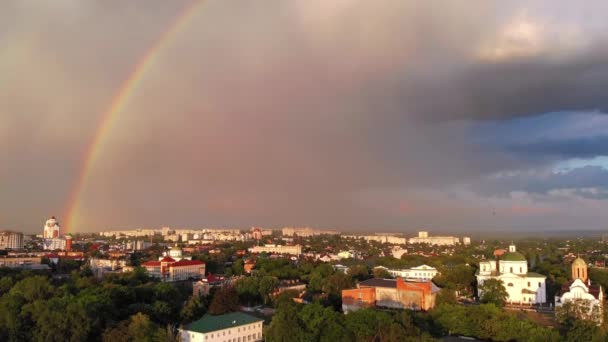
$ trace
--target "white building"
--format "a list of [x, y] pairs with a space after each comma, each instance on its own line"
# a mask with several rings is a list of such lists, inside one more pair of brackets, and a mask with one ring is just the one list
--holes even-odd
[[449, 236], [429, 236], [427, 231], [420, 231], [417, 237], [410, 238], [409, 241], [410, 244], [424, 243], [434, 245], [454, 245], [460, 243], [459, 237]]
[[471, 238], [469, 237], [463, 237], [462, 241], [463, 245], [470, 245], [471, 243]]
[[310, 237], [320, 235], [339, 235], [340, 233], [339, 231], [316, 229], [308, 227], [286, 227], [282, 229], [282, 236], [289, 236]]
[[268, 253], [283, 254], [298, 255], [302, 254], [302, 249], [301, 245], [295, 245], [289, 246], [281, 245], [267, 244], [263, 246], [255, 246], [249, 249], [249, 253], [261, 253], [263, 252]]
[[60, 234], [60, 226], [58, 222], [55, 217], [56, 216], [52, 216], [51, 218], [47, 220], [43, 229], [43, 238], [45, 239], [49, 239], [58, 238]]
[[168, 256], [176, 261], [185, 260], [191, 260], [192, 258], [193, 257], [189, 256], [184, 257], [183, 254], [182, 249], [175, 247], [177, 248], [173, 248], [166, 252], [163, 252], [162, 257], [161, 255], [158, 259], [160, 262], [164, 257]]
[[374, 241], [381, 243], [396, 244], [396, 245], [403, 244], [407, 244], [407, 238], [393, 234], [378, 234], [374, 235], [343, 235], [342, 238], [359, 240], [362, 239], [369, 242]]
[[263, 320], [256, 317], [239, 312], [234, 312], [216, 316], [207, 314], [200, 319], [179, 329], [180, 339], [183, 342], [242, 342], [263, 341]]
[[391, 251], [392, 256], [397, 259], [401, 259], [401, 257], [405, 254], [407, 254], [407, 249], [404, 249], [400, 247], [393, 247]]
[[65, 239], [57, 238], [53, 238], [51, 239], [44, 239], [43, 242], [43, 249], [52, 251], [55, 250], [65, 250], [66, 246], [66, 241]]
[[149, 261], [140, 265], [145, 268], [151, 277], [160, 278], [162, 281], [169, 282], [193, 279], [202, 278], [205, 274], [205, 263], [197, 260], [184, 260], [176, 261], [168, 256], [159, 261]]
[[576, 258], [572, 265], [572, 280], [564, 284], [562, 287], [561, 295], [555, 297], [556, 310], [568, 303], [572, 303], [575, 307], [575, 313], [578, 318], [594, 321], [600, 324], [603, 322], [604, 300], [603, 290], [601, 286], [596, 284], [592, 284], [588, 276], [586, 263], [582, 258]]
[[0, 249], [12, 249], [14, 250], [23, 249], [24, 237], [22, 233], [15, 232], [9, 231], [2, 231], [0, 234]]
[[[477, 275], [478, 289], [486, 279], [496, 279], [501, 280], [508, 294], [507, 302], [514, 304], [539, 304], [546, 303], [546, 276], [537, 273], [529, 272], [527, 262], [523, 254], [516, 251], [515, 245], [510, 245], [508, 251], [492, 261], [481, 261]], [[484, 294], [480, 291], [479, 295], [480, 297]]]
[[423, 264], [423, 265], [406, 269], [389, 269], [385, 267], [381, 266], [374, 267], [384, 269], [394, 277], [399, 277], [403, 278], [407, 280], [413, 279], [422, 280], [430, 280], [434, 277], [439, 273], [436, 268]]

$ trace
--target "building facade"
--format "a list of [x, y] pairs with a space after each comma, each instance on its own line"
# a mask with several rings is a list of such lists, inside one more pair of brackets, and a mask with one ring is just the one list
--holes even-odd
[[598, 284], [592, 284], [588, 277], [587, 266], [583, 259], [578, 258], [573, 261], [571, 268], [572, 274], [572, 280], [562, 285], [561, 294], [555, 297], [555, 302], [556, 310], [560, 310], [565, 304], [569, 303], [573, 305], [573, 311], [577, 318], [587, 320], [595, 321], [599, 325], [603, 322], [604, 306], [604, 299], [603, 288]]
[[433, 245], [455, 245], [461, 242], [458, 237], [450, 236], [429, 236], [428, 232], [424, 231], [419, 231], [417, 237], [413, 237], [409, 239], [409, 244], [417, 244], [421, 243]]
[[9, 249], [16, 250], [23, 249], [24, 237], [22, 233], [10, 231], [2, 231], [0, 234], [0, 249], [3, 250]]
[[423, 264], [423, 265], [407, 269], [389, 269], [385, 267], [379, 266], [374, 268], [380, 268], [385, 270], [389, 273], [394, 277], [400, 277], [406, 279], [430, 280], [434, 277], [439, 273], [436, 268]]
[[430, 281], [405, 281], [401, 278], [393, 279], [388, 279], [374, 278], [359, 283], [357, 288], [344, 290], [342, 291], [343, 311], [346, 313], [367, 307], [379, 307], [399, 309], [426, 310], [432, 309], [435, 305], [436, 295], [440, 290], [435, 284]]
[[180, 340], [183, 342], [244, 342], [263, 341], [263, 320], [256, 317], [239, 312], [234, 312], [221, 315], [206, 315], [200, 319], [179, 329]]
[[169, 282], [186, 280], [200, 278], [204, 277], [205, 273], [205, 263], [197, 260], [183, 260], [177, 261], [169, 257], [165, 257], [159, 261], [149, 261], [141, 265], [143, 266], [152, 277], [160, 278], [162, 281]]
[[[528, 268], [527, 261], [523, 254], [516, 251], [515, 245], [510, 245], [507, 253], [495, 253], [496, 257], [494, 261], [484, 261], [480, 262], [479, 269], [476, 276], [479, 289], [486, 279], [496, 279], [501, 280], [508, 294], [507, 301], [512, 304], [530, 305], [546, 303], [546, 276], [532, 272], [528, 272]], [[480, 289], [479, 297], [483, 295]]]
[[281, 254], [298, 255], [302, 254], [302, 249], [301, 245], [281, 245], [267, 244], [263, 246], [255, 246], [249, 249], [249, 253], [260, 253], [264, 252], [266, 253]]

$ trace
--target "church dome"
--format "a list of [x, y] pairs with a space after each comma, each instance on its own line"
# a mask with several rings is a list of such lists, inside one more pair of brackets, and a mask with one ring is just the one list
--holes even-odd
[[585, 261], [582, 258], [578, 257], [573, 261], [572, 266], [573, 267], [585, 267], [587, 266]]
[[505, 261], [526, 261], [526, 259], [524, 255], [518, 252], [510, 252], [503, 254], [500, 258], [500, 260]]

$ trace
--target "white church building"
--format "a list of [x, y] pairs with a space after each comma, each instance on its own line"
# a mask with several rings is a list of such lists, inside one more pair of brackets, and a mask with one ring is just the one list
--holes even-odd
[[[515, 245], [510, 245], [507, 253], [495, 253], [495, 260], [480, 262], [479, 269], [477, 275], [478, 289], [486, 279], [498, 279], [502, 282], [508, 294], [507, 302], [512, 304], [529, 305], [546, 303], [546, 276], [536, 273], [528, 271], [528, 266], [527, 261], [524, 255], [516, 251]], [[479, 293], [480, 298], [484, 293]]]
[[601, 325], [603, 320], [604, 300], [603, 288], [597, 284], [592, 284], [588, 276], [587, 265], [583, 259], [578, 258], [573, 261], [571, 268], [572, 270], [572, 280], [563, 284], [560, 295], [556, 296], [555, 301], [556, 311], [566, 303], [571, 303], [575, 305], [576, 316], [580, 319], [584, 319], [594, 321]]

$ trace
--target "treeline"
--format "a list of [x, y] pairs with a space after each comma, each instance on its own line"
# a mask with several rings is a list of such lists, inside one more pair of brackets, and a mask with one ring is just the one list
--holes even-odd
[[67, 279], [55, 280], [47, 275], [37, 275], [30, 272], [17, 272], [2, 268], [0, 272], [0, 341], [43, 341], [47, 342], [60, 341], [170, 341], [175, 339], [176, 327], [180, 324], [199, 317], [205, 310], [205, 304], [196, 298], [189, 298], [189, 289], [176, 287], [172, 284], [153, 282], [141, 268], [133, 272], [110, 276], [102, 281], [96, 280], [89, 271], [73, 272]]
[[414, 341], [433, 341], [448, 336], [462, 336], [491, 341], [528, 341], [532, 342], [569, 341], [603, 341], [604, 334], [592, 324], [582, 321], [578, 322], [562, 335], [558, 330], [541, 326], [530, 320], [520, 317], [516, 313], [504, 311], [492, 304], [485, 304], [474, 306], [466, 306], [450, 304], [442, 304], [426, 313], [397, 310], [364, 309], [344, 315], [320, 304], [299, 305], [287, 300], [282, 300], [277, 304], [277, 309], [271, 323], [267, 328], [265, 334], [267, 341], [278, 342], [313, 341], [350, 341], [371, 342]]

